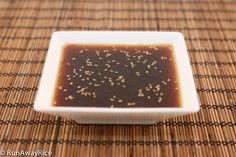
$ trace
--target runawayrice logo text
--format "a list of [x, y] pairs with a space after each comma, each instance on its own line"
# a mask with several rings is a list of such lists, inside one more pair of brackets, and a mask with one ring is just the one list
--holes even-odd
[[52, 152], [50, 151], [41, 150], [31, 151], [26, 151], [22, 150], [18, 151], [9, 150], [5, 151], [1, 151], [1, 152], [0, 156], [4, 155], [9, 156], [35, 156], [33, 157], [42, 156], [51, 156], [52, 154]]

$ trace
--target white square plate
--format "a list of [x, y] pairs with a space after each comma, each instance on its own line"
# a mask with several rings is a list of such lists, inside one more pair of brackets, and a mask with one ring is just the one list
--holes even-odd
[[[131, 32], [115, 31], [111, 32], [107, 31], [63, 31], [61, 32], [54, 32], [52, 36], [40, 84], [34, 105], [34, 109], [37, 111], [61, 116], [70, 118], [75, 120], [79, 123], [90, 123], [113, 124], [151, 124], [163, 119], [195, 112], [199, 111], [199, 104], [197, 96], [190, 64], [183, 36], [180, 32]], [[62, 55], [63, 46], [66, 44], [167, 44], [172, 45], [177, 65], [177, 72], [179, 76], [179, 84], [182, 97], [182, 107], [175, 107], [141, 108], [115, 108], [77, 107], [53, 106], [52, 102], [57, 76], [59, 70], [60, 58]]]

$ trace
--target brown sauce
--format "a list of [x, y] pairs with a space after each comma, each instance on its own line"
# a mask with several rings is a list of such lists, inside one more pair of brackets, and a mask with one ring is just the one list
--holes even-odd
[[181, 98], [173, 49], [171, 45], [81, 45], [69, 44], [64, 46], [54, 94], [53, 106], [82, 107], [112, 107], [116, 108], [127, 107], [181, 107]]

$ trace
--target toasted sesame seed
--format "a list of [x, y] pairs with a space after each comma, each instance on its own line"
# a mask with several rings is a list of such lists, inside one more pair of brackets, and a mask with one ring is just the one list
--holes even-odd
[[139, 72], [135, 72], [137, 76], [140, 76], [140, 73]]
[[[110, 53], [106, 53], [105, 57], [108, 57], [112, 55]], [[104, 51], [105, 53], [105, 50]], [[106, 52], [107, 52], [107, 51], [106, 50]]]
[[124, 77], [121, 81], [123, 84], [125, 81]]
[[125, 77], [121, 75], [120, 74], [116, 80], [118, 81], [123, 79]]
[[96, 98], [96, 93], [94, 92], [92, 92], [93, 98]]
[[123, 100], [119, 99], [118, 101], [119, 103], [123, 102]]
[[64, 88], [61, 86], [59, 86], [58, 89], [61, 90]]
[[154, 65], [158, 62], [156, 61], [154, 61], [150, 64], [153, 65]]
[[161, 82], [165, 85], [167, 85], [167, 82], [163, 81]]
[[162, 97], [159, 97], [158, 99], [158, 103], [160, 103], [162, 101]]
[[140, 90], [139, 88], [138, 92], [138, 96], [141, 97], [145, 96], [144, 95], [141, 88]]
[[70, 95], [69, 94], [68, 99], [70, 99], [70, 100], [74, 99], [74, 97]]
[[136, 65], [132, 62], [130, 62], [132, 68], [136, 67], [134, 66]]
[[94, 84], [95, 88], [96, 87], [102, 86], [99, 84]]
[[114, 99], [112, 98], [110, 98], [110, 101], [114, 101]]
[[128, 104], [127, 102], [127, 106], [135, 106], [135, 103], [133, 103], [129, 102]]
[[98, 57], [100, 54], [101, 53], [97, 50], [95, 51], [97, 55]]

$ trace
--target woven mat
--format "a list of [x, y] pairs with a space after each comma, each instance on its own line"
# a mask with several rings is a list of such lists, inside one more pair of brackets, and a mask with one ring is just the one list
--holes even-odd
[[[136, 0], [83, 0], [79, 1], [71, 0], [64, 1], [30, 0], [19, 1], [13, 0], [0, 0], [0, 152], [8, 150], [16, 151], [21, 150], [39, 150], [52, 151], [52, 156], [112, 156], [129, 157], [136, 156], [155, 157], [159, 156], [180, 157], [184, 156], [231, 157], [236, 155], [236, 32], [236, 1], [231, 0], [221, 1], [163, 1], [148, 1], [144, 2]], [[32, 108], [47, 51], [51, 33], [58, 30], [126, 30], [179, 31], [184, 34], [187, 45], [201, 106], [200, 112], [198, 113], [158, 122], [154, 125], [149, 126], [103, 125], [80, 125], [71, 120], [35, 112]]]

